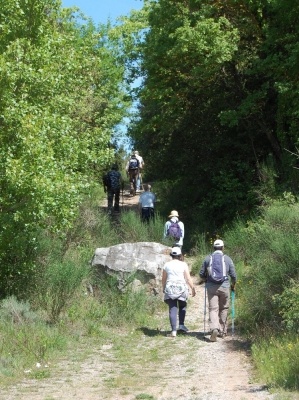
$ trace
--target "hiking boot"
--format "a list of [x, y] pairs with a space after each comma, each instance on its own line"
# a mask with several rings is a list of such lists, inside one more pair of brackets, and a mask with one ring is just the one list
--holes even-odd
[[179, 325], [178, 330], [186, 332], [188, 331], [188, 328], [183, 325]]
[[225, 332], [219, 332], [218, 337], [219, 337], [224, 339], [227, 335], [227, 333]]
[[215, 342], [217, 341], [218, 329], [214, 329], [211, 334], [210, 339], [211, 342]]

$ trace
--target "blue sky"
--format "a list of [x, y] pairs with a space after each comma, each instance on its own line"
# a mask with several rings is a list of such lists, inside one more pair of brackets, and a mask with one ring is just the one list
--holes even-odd
[[95, 23], [106, 23], [110, 17], [111, 23], [115, 22], [116, 18], [122, 15], [128, 15], [132, 9], [141, 9], [143, 5], [143, 0], [62, 0], [62, 7], [67, 7], [76, 6], [87, 16], [92, 18]]
[[[110, 18], [112, 24], [116, 23], [116, 18], [122, 15], [128, 15], [132, 9], [141, 9], [143, 5], [143, 0], [61, 0], [62, 7], [70, 7], [75, 6], [79, 8], [86, 16], [91, 17], [95, 24], [101, 23], [105, 24]], [[125, 136], [127, 129], [125, 124], [130, 122], [127, 118], [117, 127]], [[120, 142], [124, 147], [127, 151], [131, 151], [129, 142], [128, 144], [124, 137], [121, 139], [120, 137]]]

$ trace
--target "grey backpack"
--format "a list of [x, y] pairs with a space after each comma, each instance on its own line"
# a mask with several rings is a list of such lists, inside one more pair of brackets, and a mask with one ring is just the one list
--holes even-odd
[[226, 280], [228, 280], [228, 277], [226, 271], [226, 266], [224, 258], [224, 254], [219, 253], [215, 253], [211, 255], [210, 254], [210, 258], [208, 270], [208, 281], [221, 284], [222, 283]]

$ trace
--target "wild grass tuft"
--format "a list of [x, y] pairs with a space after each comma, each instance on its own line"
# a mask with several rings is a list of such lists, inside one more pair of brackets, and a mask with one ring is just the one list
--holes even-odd
[[12, 380], [16, 377], [23, 374], [27, 370], [30, 374], [38, 369], [44, 367], [51, 356], [58, 351], [66, 348], [66, 336], [56, 327], [51, 327], [44, 322], [40, 315], [32, 311], [28, 303], [18, 302], [13, 296], [2, 301], [0, 307], [0, 328], [1, 332], [0, 347], [1, 351], [0, 362], [0, 370], [3, 380], [7, 379]]
[[156, 213], [155, 218], [148, 223], [143, 223], [141, 220], [140, 215], [132, 211], [125, 212], [121, 216], [121, 223], [119, 233], [119, 238], [120, 242], [139, 242], [148, 241], [161, 243], [163, 239], [163, 235], [164, 223], [158, 213]]
[[252, 346], [252, 354], [259, 377], [263, 379], [270, 387], [281, 388], [292, 390], [299, 390], [299, 341], [298, 337], [285, 335], [278, 337], [272, 337], [266, 339], [260, 340]]

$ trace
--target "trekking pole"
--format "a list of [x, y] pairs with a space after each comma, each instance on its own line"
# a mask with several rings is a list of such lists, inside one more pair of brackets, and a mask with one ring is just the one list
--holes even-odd
[[204, 288], [205, 293], [204, 298], [204, 340], [205, 338], [205, 332], [206, 316], [206, 302], [207, 292], [206, 283], [205, 285], [205, 290]]
[[234, 326], [235, 310], [235, 291], [233, 290], [231, 290], [231, 302], [232, 302], [231, 306], [231, 310], [232, 326], [232, 336], [234, 336]]

